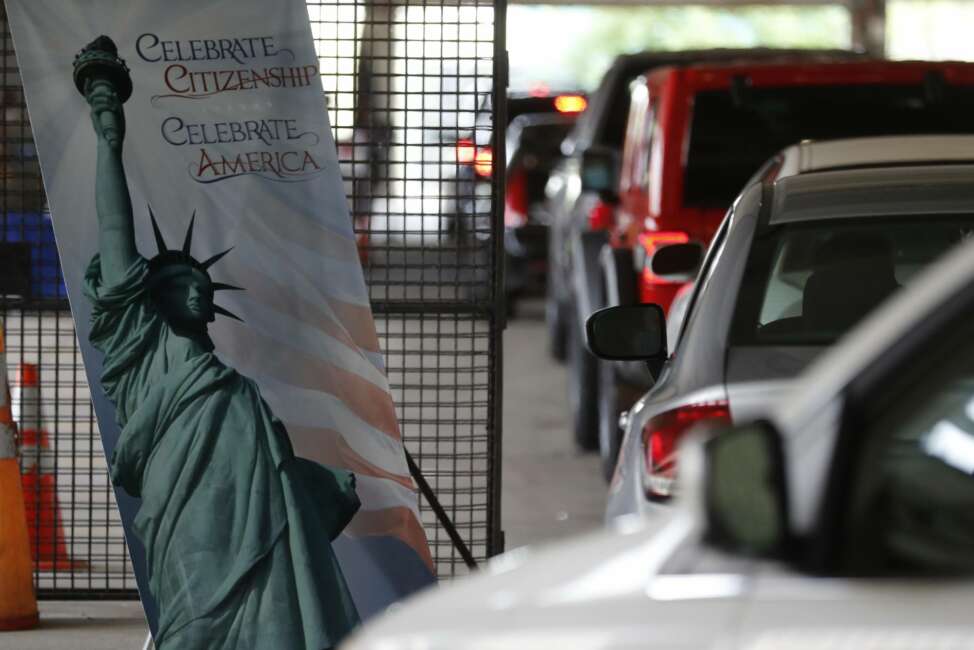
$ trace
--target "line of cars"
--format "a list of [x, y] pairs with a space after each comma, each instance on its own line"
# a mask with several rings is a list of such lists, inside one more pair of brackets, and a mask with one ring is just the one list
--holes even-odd
[[[624, 229], [623, 199], [598, 188], [591, 203], [608, 224], [594, 259], [603, 272], [613, 260], [625, 263], [584, 298], [575, 284], [571, 299], [587, 300], [586, 351], [615, 372], [639, 371], [650, 388], [620, 420], [624, 435], [611, 480], [606, 530], [544, 550], [520, 549], [501, 556], [480, 574], [422, 594], [367, 626], [347, 647], [351, 650], [530, 648], [676, 648], [971, 647], [974, 596], [974, 385], [974, 139], [969, 101], [974, 65], [843, 61], [769, 65], [803, 67], [811, 85], [842, 68], [846, 83], [821, 83], [798, 102], [731, 77], [731, 110], [761, 104], [786, 123], [781, 138], [803, 131], [802, 122], [829, 128], [782, 142], [744, 173], [742, 159], [715, 145], [711, 173], [737, 179], [737, 193], [713, 224], [696, 212], [712, 233], [668, 238], [650, 250], [641, 239], [676, 230], [644, 212]], [[695, 113], [667, 141], [656, 126], [641, 154], [623, 153], [620, 175], [598, 154], [578, 161], [577, 191], [617, 182], [642, 164], [651, 184], [637, 191], [652, 197], [654, 150], [684, 144], [670, 184], [657, 184], [658, 199], [689, 184]], [[763, 133], [769, 123], [749, 131], [733, 120], [707, 127], [717, 143]], [[569, 246], [574, 264], [592, 252], [577, 244]], [[639, 81], [633, 87], [630, 113], [640, 110]], [[612, 202], [611, 220], [598, 204]], [[606, 300], [629, 291], [631, 300]], [[671, 67], [652, 74], [683, 74]], [[574, 265], [569, 278], [584, 280]], [[693, 100], [691, 113], [707, 104]]]
[[[770, 51], [761, 56], [703, 62], [705, 52], [679, 65], [656, 66], [630, 83], [627, 119], [619, 147], [590, 147], [578, 162], [563, 161], [548, 183], [551, 227], [551, 276], [548, 306], [551, 350], [568, 360], [574, 438], [582, 449], [599, 449], [606, 478], [611, 477], [622, 436], [619, 419], [655, 381], [644, 364], [597, 360], [584, 345], [584, 322], [591, 313], [604, 306], [657, 303], [667, 312], [675, 299], [687, 300], [686, 276], [660, 276], [652, 271], [652, 258], [665, 248], [690, 243], [708, 246], [734, 196], [759, 166], [783, 147], [802, 140], [925, 133], [946, 134], [974, 132], [974, 64], [876, 61], [832, 53], [783, 53]], [[574, 201], [564, 198], [577, 190]]]
[[[648, 304], [609, 307], [589, 319], [590, 347], [604, 358], [653, 363], [659, 379], [628, 413], [622, 448], [610, 487], [607, 518], [635, 512], [650, 514], [666, 506], [675, 477], [674, 453], [682, 436], [697, 422], [746, 420], [768, 410], [788, 389], [791, 380], [822, 352], [928, 264], [974, 232], [974, 205], [965, 202], [972, 193], [970, 164], [974, 163], [974, 136], [901, 136], [800, 143], [771, 158], [730, 208], [702, 264], [672, 355], [665, 341], [667, 330], [660, 305]], [[701, 246], [684, 244], [654, 258], [654, 268], [669, 263], [668, 273], [685, 272], [700, 265]], [[651, 356], [644, 349], [649, 331], [661, 333]]]
[[[974, 242], [967, 242], [925, 272], [814, 363], [790, 393], [762, 419], [717, 431], [710, 427], [689, 438], [680, 449], [680, 496], [673, 506], [656, 518], [618, 518], [612, 528], [538, 552], [525, 548], [500, 556], [479, 574], [424, 592], [375, 620], [342, 647], [348, 650], [600, 649], [711, 648], [969, 648], [974, 631], [970, 610], [974, 605], [974, 506], [974, 338], [969, 334], [974, 311]], [[956, 207], [971, 210], [971, 192]]]

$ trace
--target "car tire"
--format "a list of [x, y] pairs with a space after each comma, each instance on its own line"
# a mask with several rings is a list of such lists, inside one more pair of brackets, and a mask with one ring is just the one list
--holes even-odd
[[565, 308], [560, 303], [552, 285], [554, 280], [549, 277], [546, 290], [545, 313], [546, 326], [548, 338], [548, 348], [550, 356], [557, 361], [565, 362], [567, 358], [568, 337], [566, 330]]
[[647, 390], [645, 386], [639, 387], [624, 380], [612, 362], [600, 360], [598, 371], [598, 421], [599, 451], [603, 476], [607, 482], [611, 480], [618, 461], [618, 457], [625, 431], [619, 427], [619, 420], [622, 413], [630, 409]]
[[584, 451], [593, 451], [598, 449], [598, 360], [589, 351], [582, 338], [582, 328], [574, 323], [569, 329], [571, 336], [568, 342], [569, 378], [569, 401], [575, 442], [578, 448]]
[[[599, 449], [602, 472], [606, 482], [610, 481], [614, 472], [624, 432], [619, 427], [619, 418], [623, 410], [635, 402], [632, 393], [620, 378], [615, 362], [600, 360], [598, 366], [598, 423]], [[624, 248], [612, 248], [607, 245], [602, 252], [602, 270], [607, 306], [628, 305], [635, 304], [638, 290], [638, 277], [632, 270], [634, 266], [632, 249]]]

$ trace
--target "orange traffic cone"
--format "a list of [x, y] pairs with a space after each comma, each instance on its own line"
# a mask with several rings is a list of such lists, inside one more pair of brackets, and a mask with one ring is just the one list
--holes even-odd
[[3, 332], [0, 327], [0, 577], [0, 631], [32, 628], [38, 624], [38, 614], [37, 603], [33, 588], [33, 579], [30, 548], [14, 436], [15, 426], [11, 417], [10, 398], [6, 377]]
[[33, 364], [24, 363], [20, 365], [19, 379], [15, 386], [14, 401], [15, 411], [20, 427], [22, 466], [22, 486], [33, 560], [36, 567], [43, 571], [69, 571], [85, 567], [84, 563], [71, 560], [67, 551], [57, 497], [54, 454], [50, 447], [49, 434], [42, 428], [38, 367]]

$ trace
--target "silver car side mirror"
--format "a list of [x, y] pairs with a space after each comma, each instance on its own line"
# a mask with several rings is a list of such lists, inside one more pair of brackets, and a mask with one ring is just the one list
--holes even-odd
[[780, 435], [772, 425], [766, 422], [757, 422], [721, 430], [710, 438], [706, 444], [706, 460], [704, 494], [708, 539], [719, 545], [740, 552], [757, 555], [770, 555], [782, 550], [788, 535], [785, 471]]

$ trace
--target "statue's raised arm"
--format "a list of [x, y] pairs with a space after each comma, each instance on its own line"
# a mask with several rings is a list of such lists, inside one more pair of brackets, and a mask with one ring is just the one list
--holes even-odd
[[103, 281], [109, 285], [117, 283], [137, 258], [138, 252], [135, 243], [132, 206], [122, 160], [122, 149], [125, 132], [125, 120], [122, 104], [131, 96], [132, 84], [128, 69], [123, 60], [119, 58], [114, 42], [106, 36], [101, 36], [83, 49], [76, 58], [74, 64], [74, 78], [76, 86], [90, 106], [92, 123], [97, 138], [96, 207], [99, 225], [99, 248]]

